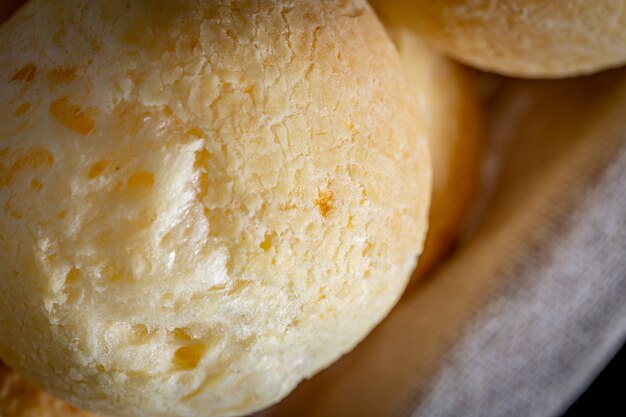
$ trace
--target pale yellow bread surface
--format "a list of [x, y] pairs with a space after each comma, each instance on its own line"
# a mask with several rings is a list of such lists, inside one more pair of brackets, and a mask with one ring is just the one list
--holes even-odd
[[[95, 417], [94, 415], [76, 408], [63, 401], [51, 396], [41, 389], [27, 381], [0, 361], [0, 416], [5, 417]], [[0, 0], [0, 24], [10, 17], [26, 0]]]
[[470, 212], [480, 177], [483, 146], [481, 107], [475, 72], [433, 52], [414, 31], [401, 27], [388, 26], [388, 31], [400, 54], [405, 72], [417, 99], [425, 121], [433, 171], [433, 191], [429, 215], [429, 225], [423, 252], [413, 276], [413, 281], [417, 281], [436, 266], [449, 251], [458, 238]]
[[[428, 231], [423, 252], [410, 282], [417, 284], [435, 266], [441, 263], [459, 231], [459, 225], [466, 220], [468, 209], [472, 204], [478, 183], [484, 143], [482, 106], [476, 74], [446, 58], [433, 53], [413, 31], [398, 27], [387, 26], [387, 30], [400, 54], [413, 96], [419, 103], [424, 115], [433, 168], [433, 190]], [[385, 350], [385, 340], [395, 337], [403, 341], [406, 335], [401, 323], [389, 333], [389, 324], [386, 320], [361, 345], [315, 377], [302, 383], [290, 396], [264, 412], [253, 417], [385, 416], [394, 414], [380, 413], [386, 402], [381, 400], [381, 408], [374, 410], [368, 408], [373, 402], [362, 408], [361, 399], [372, 396], [380, 398], [395, 390], [393, 383], [389, 383], [389, 369], [393, 369], [395, 351]], [[431, 281], [424, 287], [415, 286], [407, 290], [397, 309], [390, 315], [400, 314], [407, 302], [430, 288]], [[420, 346], [420, 332], [412, 332], [414, 343], [406, 344], [415, 351], [430, 351], [429, 347]], [[435, 315], [430, 320], [434, 323], [439, 323]], [[379, 388], [380, 383], [387, 386], [383, 389]]]
[[443, 1], [421, 0], [373, 0], [371, 2], [384, 19], [397, 21], [416, 30], [435, 47], [457, 59], [482, 69], [519, 77], [560, 77], [587, 74], [626, 63], [626, 0], [453, 0]]
[[[5, 417], [95, 417], [93, 414], [80, 410], [64, 401], [51, 396], [41, 389], [27, 381], [0, 361], [0, 416]], [[27, 1], [23, 0], [0, 0], [0, 24], [10, 17], [17, 9]]]
[[222, 416], [243, 414], [280, 400], [293, 387], [352, 348], [385, 316], [402, 292], [423, 243], [430, 190], [430, 164], [422, 126], [396, 52], [376, 17], [364, 1], [267, 1], [239, 4], [217, 1], [32, 0], [0, 28], [0, 230], [0, 357], [12, 368], [60, 398], [96, 413], [121, 416]]

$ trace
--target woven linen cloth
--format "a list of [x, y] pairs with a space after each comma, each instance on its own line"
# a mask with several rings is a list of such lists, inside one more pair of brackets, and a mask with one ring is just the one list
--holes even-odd
[[358, 347], [322, 373], [301, 384], [286, 400], [256, 416], [261, 417], [301, 417], [510, 416], [557, 416], [582, 392], [621, 346], [626, 336], [626, 70], [615, 70], [588, 77], [554, 81], [505, 80], [486, 105], [487, 150], [480, 220], [471, 235], [441, 268], [406, 295], [385, 321]]

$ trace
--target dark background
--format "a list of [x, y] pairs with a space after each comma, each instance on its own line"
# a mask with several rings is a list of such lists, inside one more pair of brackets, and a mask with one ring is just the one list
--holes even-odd
[[626, 382], [624, 377], [626, 376], [626, 345], [624, 345], [616, 356], [591, 385], [581, 396], [561, 417], [614, 416], [626, 416]]

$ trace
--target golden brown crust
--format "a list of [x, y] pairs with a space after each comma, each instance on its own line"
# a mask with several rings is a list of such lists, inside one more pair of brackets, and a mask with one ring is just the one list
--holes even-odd
[[297, 384], [352, 348], [385, 316], [402, 292], [423, 241], [430, 190], [430, 167], [423, 130], [397, 54], [374, 14], [363, 0], [310, 1], [265, 1], [232, 5], [231, 1], [171, 0], [33, 0], [0, 29], [0, 98], [0, 303], [0, 356], [15, 370], [67, 401], [102, 414], [166, 416], [239, 415], [279, 400]]
[[508, 75], [524, 77], [560, 77], [586, 74], [621, 65], [626, 61], [626, 0], [458, 0], [442, 1], [420, 0], [373, 0], [373, 5], [383, 17], [399, 22], [416, 30], [437, 48], [457, 59], [479, 68]]

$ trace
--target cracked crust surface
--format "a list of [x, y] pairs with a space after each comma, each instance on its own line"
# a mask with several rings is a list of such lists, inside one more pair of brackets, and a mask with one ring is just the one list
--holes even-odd
[[457, 0], [443, 1], [421, 0], [375, 0], [371, 3], [384, 18], [401, 22], [417, 31], [433, 45], [445, 53], [468, 64], [487, 70], [514, 76], [527, 77], [563, 77], [590, 73], [624, 64], [626, 59], [626, 0]]
[[364, 1], [177, 1], [32, 0], [0, 29], [0, 224], [0, 356], [7, 364], [59, 397], [97, 413], [130, 416], [222, 416], [243, 414], [278, 401], [294, 387], [353, 347], [385, 316], [402, 292], [423, 243], [430, 188], [430, 166], [421, 124], [397, 55], [383, 28]]

